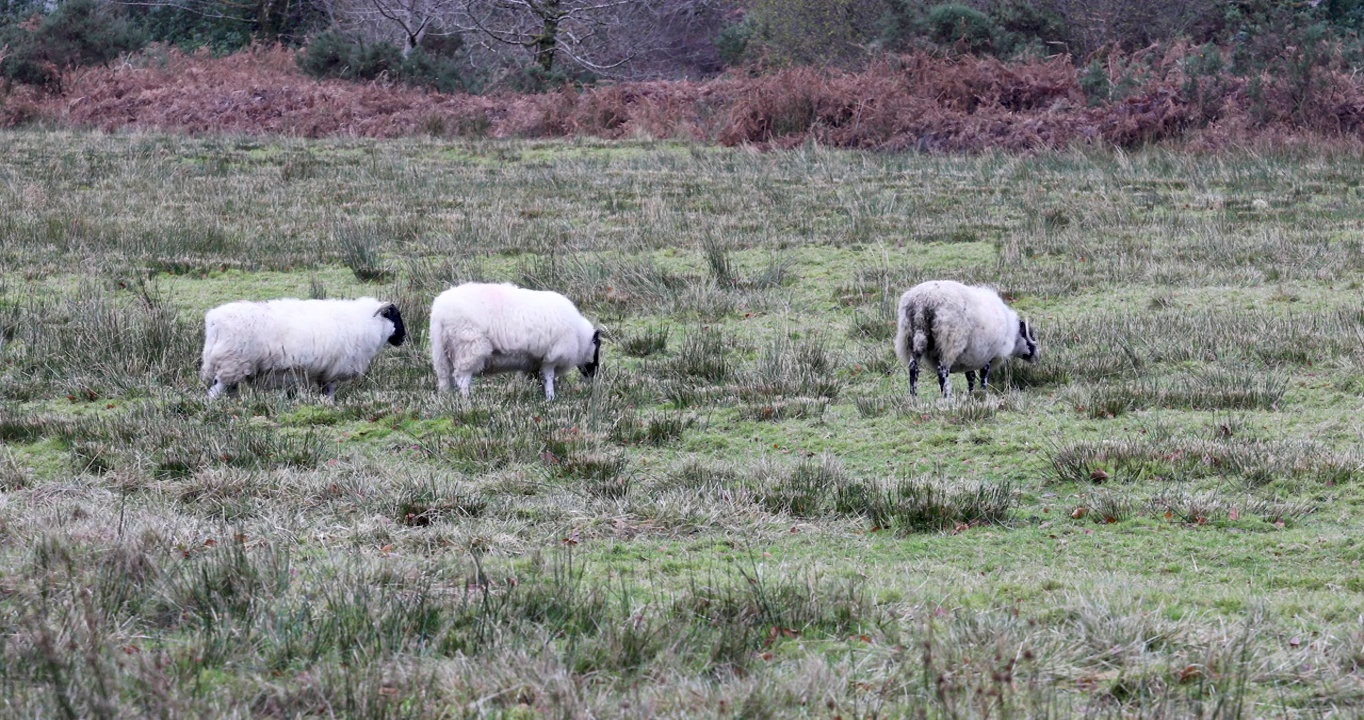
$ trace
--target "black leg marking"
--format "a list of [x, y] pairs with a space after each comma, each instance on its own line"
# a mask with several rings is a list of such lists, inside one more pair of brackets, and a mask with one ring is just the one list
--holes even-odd
[[981, 385], [983, 391], [988, 388], [988, 379], [990, 371], [990, 363], [985, 363], [981, 371]]
[[937, 368], [937, 372], [939, 380], [941, 392], [944, 398], [949, 396], [949, 368], [944, 365], [939, 365]]
[[919, 375], [919, 364], [918, 357], [916, 356], [911, 358], [909, 365], [910, 380], [911, 386], [911, 396], [917, 396], [917, 383]]
[[976, 379], [976, 372], [968, 369], [965, 373], [968, 386], [968, 393], [974, 392]]

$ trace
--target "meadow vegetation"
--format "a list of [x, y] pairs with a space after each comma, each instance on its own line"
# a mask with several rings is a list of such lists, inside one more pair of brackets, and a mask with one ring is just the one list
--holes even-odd
[[[1364, 240], [1358, 229], [1363, 157], [1310, 150], [1199, 155], [1168, 149], [947, 156], [831, 151], [812, 144], [772, 153], [665, 142], [187, 138], [27, 130], [6, 132], [0, 184], [0, 701], [4, 715], [55, 717], [301, 716], [1172, 717], [1348, 717], [1364, 702], [1364, 450]], [[239, 398], [208, 403], [196, 373], [204, 310], [229, 300], [367, 295], [397, 301], [412, 335], [326, 405], [316, 394], [244, 389]], [[537, 383], [515, 375], [478, 379], [472, 400], [437, 396], [425, 338], [428, 307], [438, 291], [464, 280], [508, 281], [563, 292], [604, 328], [603, 364], [594, 382], [569, 378], [547, 404]], [[1038, 330], [1041, 363], [999, 368], [987, 393], [911, 397], [891, 347], [896, 299], [911, 284], [941, 276], [994, 285]]]

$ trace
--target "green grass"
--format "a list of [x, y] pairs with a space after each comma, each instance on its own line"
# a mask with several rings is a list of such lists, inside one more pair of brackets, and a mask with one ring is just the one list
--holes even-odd
[[[205, 716], [1307, 717], [1351, 715], [1363, 700], [1364, 486], [1364, 244], [1357, 230], [1363, 158], [1335, 153], [1187, 155], [1171, 150], [948, 157], [797, 150], [764, 154], [663, 143], [242, 140], [9, 131], [0, 180], [0, 714], [29, 717]], [[397, 301], [411, 336], [326, 405], [314, 394], [254, 390], [211, 405], [195, 374], [204, 310], [233, 299], [364, 296]], [[473, 400], [436, 396], [425, 336], [429, 303], [443, 288], [467, 280], [505, 280], [566, 293], [604, 329], [603, 365], [594, 382], [564, 379], [553, 404], [522, 376], [475, 379]], [[996, 285], [1037, 328], [1042, 362], [998, 368], [990, 391], [940, 400], [931, 384], [915, 399], [891, 348], [896, 298], [913, 283], [938, 276]]]

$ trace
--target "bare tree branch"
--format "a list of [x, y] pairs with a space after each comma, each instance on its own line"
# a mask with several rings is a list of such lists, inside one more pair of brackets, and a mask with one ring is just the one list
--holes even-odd
[[499, 77], [521, 73], [527, 66], [538, 67], [543, 73], [584, 72], [619, 78], [676, 75], [679, 59], [693, 67], [714, 55], [712, 41], [729, 0], [311, 0], [329, 4], [329, 14], [341, 25], [366, 37], [403, 43], [404, 52], [420, 45], [426, 35], [455, 36], [462, 38], [467, 66], [495, 84]]

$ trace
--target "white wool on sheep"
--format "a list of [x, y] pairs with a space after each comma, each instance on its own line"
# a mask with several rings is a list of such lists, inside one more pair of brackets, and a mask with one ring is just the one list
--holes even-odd
[[898, 357], [910, 367], [911, 393], [916, 393], [920, 358], [925, 358], [936, 368], [943, 397], [950, 397], [949, 372], [965, 371], [969, 390], [974, 389], [976, 370], [981, 372], [982, 388], [987, 386], [991, 365], [1011, 356], [1035, 363], [1039, 352], [1031, 327], [1009, 308], [992, 288], [945, 281], [926, 281], [905, 292], [898, 303], [895, 348]]
[[334, 395], [337, 383], [362, 376], [385, 343], [400, 345], [406, 335], [396, 305], [368, 297], [351, 300], [304, 300], [288, 298], [261, 302], [243, 301], [229, 303], [209, 310], [205, 315], [205, 337], [200, 378], [208, 386], [210, 399], [235, 390], [238, 384], [248, 380], [268, 386], [300, 381], [318, 384], [329, 399]]
[[474, 375], [513, 372], [535, 373], [542, 376], [546, 398], [553, 400], [555, 377], [577, 366], [589, 378], [595, 371], [599, 357], [600, 336], [590, 321], [581, 315], [571, 300], [557, 293], [520, 288], [512, 284], [467, 283], [445, 291], [433, 301], [430, 318], [430, 335], [433, 364], [441, 393], [450, 390], [452, 382], [466, 398]]

